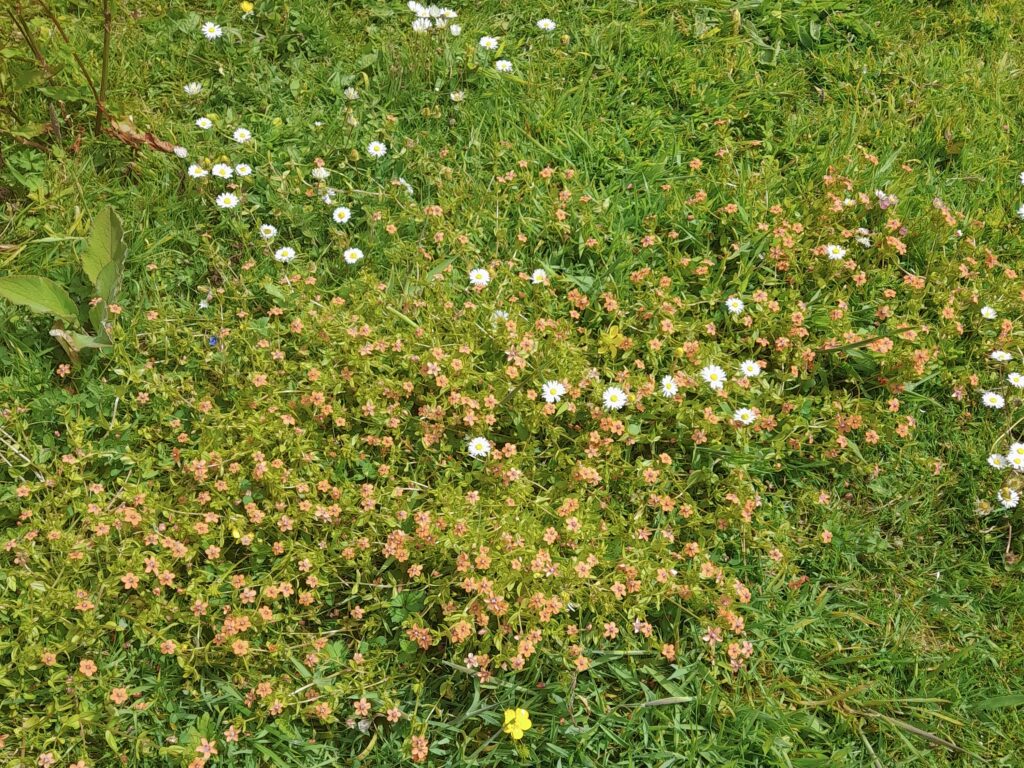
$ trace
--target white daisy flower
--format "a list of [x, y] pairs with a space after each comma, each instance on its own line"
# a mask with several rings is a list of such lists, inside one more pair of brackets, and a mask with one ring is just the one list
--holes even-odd
[[432, 22], [429, 18], [417, 17], [412, 23], [412, 29], [416, 32], [420, 32], [420, 33], [429, 31], [433, 26]]
[[209, 40], [215, 40], [219, 38], [223, 35], [222, 27], [211, 21], [207, 21], [201, 27], [201, 33]]
[[1024, 457], [1024, 443], [1014, 442], [1010, 446], [1007, 452], [1007, 458], [1014, 456], [1019, 456]]
[[485, 437], [474, 437], [468, 441], [467, 450], [471, 457], [481, 459], [487, 457], [491, 451], [491, 443]]
[[343, 92], [344, 97], [348, 100], [354, 101], [359, 99], [359, 93], [356, 88], [349, 86]]
[[714, 390], [721, 390], [726, 382], [727, 378], [725, 371], [720, 367], [716, 365], [708, 365], [701, 370], [700, 374], [704, 381]]
[[335, 222], [339, 224], [345, 224], [351, 219], [351, 210], [345, 206], [340, 206], [335, 208], [332, 214], [332, 217]]
[[1012, 354], [1001, 350], [995, 350], [990, 354], [990, 358], [997, 361], [1002, 362], [1007, 362], [1013, 359]]
[[982, 317], [989, 320], [993, 320], [997, 318], [997, 311], [993, 307], [985, 305], [981, 308], [980, 313]]
[[747, 360], [740, 363], [739, 370], [742, 376], [749, 378], [755, 378], [761, 374], [761, 367], [755, 360]]
[[371, 157], [379, 159], [383, 157], [387, 154], [388, 148], [383, 142], [377, 141], [371, 141], [367, 147], [367, 152]]
[[472, 287], [482, 288], [489, 284], [491, 277], [487, 269], [481, 268], [475, 268], [469, 272], [469, 282]]
[[1024, 374], [1017, 372], [1010, 372], [1007, 377], [1009, 383], [1015, 388], [1019, 389], [1024, 388]]
[[846, 255], [846, 249], [839, 245], [830, 244], [826, 246], [826, 254], [830, 260], [842, 260]]
[[462, 32], [462, 28], [461, 25], [455, 24], [451, 24], [449, 27], [450, 34], [456, 37], [460, 36]]
[[618, 387], [612, 386], [603, 391], [602, 398], [605, 409], [610, 410], [620, 410], [625, 407], [627, 401], [627, 397], [624, 391]]
[[232, 139], [238, 143], [245, 143], [251, 140], [252, 136], [251, 132], [247, 129], [243, 127], [238, 127], [233, 133]]
[[455, 103], [459, 103], [464, 100], [465, 96], [463, 91], [454, 91], [450, 93], [450, 100]]
[[1019, 502], [1019, 494], [1016, 490], [1006, 487], [1004, 487], [998, 492], [997, 497], [1003, 507], [1008, 509], [1017, 507]]
[[548, 403], [557, 403], [566, 392], [566, 388], [562, 382], [555, 380], [546, 382], [542, 385], [541, 390], [542, 398]]
[[662, 395], [670, 398], [675, 396], [678, 392], [678, 385], [672, 375], [664, 375], [660, 381]]
[[543, 31], [553, 31], [556, 27], [556, 23], [552, 20], [548, 18], [542, 18], [536, 22], [536, 26]]
[[229, 209], [236, 207], [239, 202], [239, 198], [234, 194], [229, 192], [225, 192], [217, 196], [216, 203], [220, 208]]
[[311, 175], [315, 180], [322, 181], [327, 179], [330, 175], [330, 170], [324, 167], [318, 166], [311, 169]]
[[498, 309], [493, 312], [491, 316], [491, 320], [494, 325], [499, 324], [498, 323], [507, 321], [509, 318], [509, 314], [507, 311]]
[[197, 164], [191, 164], [188, 169], [188, 175], [193, 178], [202, 178], [208, 175], [208, 171]]
[[252, 174], [252, 167], [244, 163], [240, 163], [235, 166], [235, 172], [238, 176], [242, 177], [246, 177]]
[[984, 392], [982, 396], [982, 403], [987, 407], [995, 409], [1001, 409], [1005, 406], [1005, 401], [1002, 395], [992, 392]]
[[266, 240], [271, 240], [277, 235], [277, 229], [273, 225], [264, 223], [259, 226], [258, 230], [261, 237]]
[[1024, 472], [1024, 455], [1018, 454], [1013, 454], [1011, 455], [1007, 455], [1006, 459], [1007, 465], [1015, 471], [1020, 472]]
[[195, 125], [201, 129], [206, 130], [211, 128], [213, 124], [211, 120], [206, 117], [200, 117], [195, 121]]
[[419, 16], [427, 16], [427, 8], [415, 0], [410, 0], [407, 4], [408, 9], [416, 15]]
[[733, 415], [734, 420], [744, 425], [751, 425], [756, 419], [756, 414], [752, 409], [745, 407], [736, 410]]
[[183, 159], [188, 157], [188, 150], [184, 147], [180, 146], [173, 146], [173, 153], [178, 157]]
[[211, 172], [213, 176], [224, 179], [229, 179], [234, 175], [234, 171], [232, 167], [224, 163], [217, 163], [212, 167]]
[[279, 262], [284, 263], [289, 263], [297, 257], [296, 251], [291, 247], [285, 246], [276, 250], [274, 254], [274, 259]]
[[538, 268], [533, 271], [531, 275], [531, 282], [534, 284], [544, 284], [547, 280], [547, 275], [545, 270]]
[[736, 297], [730, 297], [725, 301], [725, 305], [728, 311], [732, 314], [739, 314], [743, 312], [745, 305], [743, 301]]
[[346, 263], [350, 265], [354, 265], [364, 258], [364, 253], [358, 248], [354, 247], [350, 247], [343, 252], [343, 258]]
[[508, 60], [504, 59], [500, 59], [495, 62], [495, 68], [498, 72], [507, 73], [511, 73], [513, 69], [512, 63]]
[[492, 51], [498, 49], [499, 42], [497, 38], [490, 36], [482, 36], [479, 41], [479, 45], [486, 50]]
[[1008, 465], [1006, 457], [1000, 454], [990, 454], [987, 459], [987, 463], [992, 467], [996, 469], [1005, 469]]
[[1017, 214], [1019, 218], [1024, 219], [1024, 204], [1022, 204], [1017, 210]]
[[203, 87], [202, 83], [193, 81], [188, 83], [184, 86], [183, 85], [183, 90], [186, 95], [193, 96], [198, 95], [202, 91]]

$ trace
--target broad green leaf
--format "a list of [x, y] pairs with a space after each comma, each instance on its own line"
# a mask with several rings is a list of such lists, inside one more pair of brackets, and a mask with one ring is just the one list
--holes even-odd
[[63, 287], [48, 278], [28, 275], [0, 277], [0, 296], [16, 304], [27, 307], [33, 313], [50, 314], [67, 320], [76, 321], [78, 312], [76, 305]]
[[108, 302], [112, 302], [122, 270], [126, 248], [121, 221], [112, 208], [108, 205], [99, 213], [94, 221], [87, 245], [81, 256], [83, 269], [95, 287], [98, 295]]

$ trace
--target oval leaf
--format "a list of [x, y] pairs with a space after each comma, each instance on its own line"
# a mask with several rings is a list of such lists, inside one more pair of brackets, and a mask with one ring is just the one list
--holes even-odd
[[99, 296], [107, 301], [112, 301], [122, 269], [125, 253], [124, 233], [120, 219], [111, 207], [107, 206], [95, 218], [87, 245], [81, 256], [83, 269], [96, 289]]
[[16, 304], [26, 307], [34, 313], [49, 314], [71, 321], [77, 321], [78, 311], [76, 305], [63, 287], [48, 278], [38, 276], [24, 275], [0, 278], [0, 296]]

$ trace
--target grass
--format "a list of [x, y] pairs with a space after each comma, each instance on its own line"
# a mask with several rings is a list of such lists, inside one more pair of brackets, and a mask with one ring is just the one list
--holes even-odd
[[[8, 545], [0, 557], [0, 754], [8, 765], [194, 765], [202, 739], [217, 740], [216, 766], [408, 765], [425, 735], [431, 766], [1017, 766], [1024, 751], [1024, 621], [1019, 510], [993, 505], [997, 490], [1020, 480], [985, 461], [1021, 437], [1022, 399], [988, 355], [999, 348], [1021, 359], [1021, 222], [1020, 3], [764, 2], [482, 2], [458, 9], [463, 35], [415, 34], [403, 3], [258, 2], [248, 19], [235, 4], [115, 4], [109, 111], [190, 152], [188, 161], [93, 132], [91, 94], [49, 20], [27, 1], [22, 11], [54, 73], [26, 78], [33, 60], [13, 25], [0, 30], [0, 273], [44, 275], [84, 296], [80, 242], [107, 203], [123, 218], [128, 250], [111, 348], [72, 362], [48, 334], [52, 321], [0, 301], [0, 519]], [[446, 640], [457, 619], [474, 621], [483, 598], [467, 596], [456, 557], [492, 548], [489, 573], [513, 608], [478, 639]], [[254, 166], [236, 213], [216, 210], [212, 180], [190, 181], [183, 169], [227, 157]], [[754, 653], [738, 673], [702, 639], [724, 598], [743, 618]], [[90, 3], [60, 1], [57, 15], [90, 73], [98, 70], [102, 22]], [[699, 383], [700, 366], [761, 356], [768, 368], [747, 391], [732, 381], [723, 400]], [[309, 168], [321, 156], [354, 222], [333, 228]], [[415, 539], [419, 512], [447, 522], [411, 546], [422, 576], [382, 547], [396, 529]], [[525, 392], [558, 373], [579, 411], [544, 414]], [[623, 434], [591, 412], [607, 383], [619, 383], [645, 404], [614, 413]], [[698, 380], [674, 405], [641, 390], [648, 377], [681, 371]], [[218, 635], [228, 614], [252, 616], [251, 653], [235, 656]], [[849, 213], [829, 211], [825, 175], [844, 178], [869, 201]], [[266, 596], [281, 581], [303, 590], [304, 558], [321, 581], [312, 606]], [[515, 456], [473, 463], [464, 442], [478, 434], [519, 447]], [[729, 428], [731, 409], [750, 403], [778, 424], [762, 433]], [[521, 604], [537, 591], [575, 605], [547, 623]], [[443, 386], [423, 371], [435, 347], [464, 362]], [[546, 637], [521, 671], [508, 669], [518, 637], [536, 629]], [[517, 742], [501, 732], [504, 709], [528, 709], [534, 726]], [[608, 592], [626, 564], [640, 570], [640, 591], [621, 602]], [[519, 569], [546, 547], [562, 570], [548, 582]], [[848, 271], [811, 250], [841, 238], [858, 265]], [[698, 510], [685, 520], [645, 501], [652, 489]], [[852, 413], [883, 435], [878, 445], [835, 425]], [[558, 506], [577, 498], [581, 542], [572, 543]], [[882, 244], [891, 217], [907, 228], [905, 254]], [[328, 526], [299, 504], [312, 498], [342, 508]], [[494, 281], [479, 293], [466, 290], [467, 270], [487, 265]], [[692, 599], [659, 584], [656, 572], [674, 566]], [[602, 559], [590, 583], [571, 571], [589, 550]], [[466, 666], [467, 651], [496, 658], [490, 679]], [[730, 294], [747, 302], [748, 328], [721, 308]], [[805, 225], [789, 247], [772, 234], [783, 220]], [[171, 589], [144, 570], [150, 556], [177, 578]], [[270, 257], [277, 245], [295, 245], [300, 257], [285, 268]], [[704, 557], [726, 574], [720, 587], [697, 572]], [[1004, 410], [981, 407], [982, 388], [1006, 394]], [[727, 499], [762, 501], [748, 524]], [[874, 247], [861, 252], [851, 239], [856, 225], [870, 229]], [[517, 276], [540, 266], [552, 280], [540, 289]], [[271, 249], [253, 231], [261, 220], [280, 230]], [[355, 270], [338, 257], [351, 244], [368, 254]], [[365, 154], [368, 141], [384, 140], [389, 154], [375, 164]], [[859, 344], [881, 335], [897, 340], [889, 354]], [[434, 634], [426, 652], [406, 633], [423, 625]], [[337, 409], [327, 418], [310, 403], [320, 389]], [[226, 28], [215, 43], [198, 34], [209, 18]], [[256, 604], [241, 600], [235, 575], [261, 593]], [[894, 210], [878, 210], [876, 188], [900, 198]], [[438, 440], [429, 442], [430, 407], [442, 410]], [[497, 400], [495, 407], [458, 403], [450, 393]], [[782, 304], [777, 314], [752, 298], [761, 289]], [[352, 705], [363, 698], [374, 710], [362, 727]], [[256, 136], [242, 147], [229, 139], [238, 124]], [[631, 631], [634, 619], [652, 622], [651, 641]], [[485, 33], [502, 40], [494, 54], [475, 45]], [[139, 591], [121, 587], [125, 571], [144, 578]], [[580, 463], [599, 471], [596, 485], [579, 480]], [[934, 209], [936, 196], [954, 213], [951, 228]], [[619, 623], [618, 641], [602, 637], [604, 621]], [[699, 559], [679, 554], [686, 541], [700, 543]], [[997, 307], [1000, 320], [981, 321], [980, 305]], [[906, 288], [906, 274], [925, 277], [923, 290]], [[181, 91], [190, 80], [205, 84], [198, 98]], [[654, 467], [664, 474], [649, 488], [641, 473]], [[512, 60], [512, 75], [494, 71], [496, 58]], [[545, 15], [559, 24], [548, 34], [534, 26]], [[738, 606], [734, 578], [753, 593]], [[609, 440], [588, 454], [590, 432]], [[515, 327], [490, 320], [500, 307]]]

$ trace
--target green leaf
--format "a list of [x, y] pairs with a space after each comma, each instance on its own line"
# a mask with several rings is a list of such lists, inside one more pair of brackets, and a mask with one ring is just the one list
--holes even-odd
[[98, 215], [94, 221], [87, 245], [81, 256], [83, 269], [96, 289], [98, 295], [109, 303], [113, 301], [121, 275], [126, 249], [122, 224], [112, 207], [107, 206]]
[[16, 304], [27, 307], [32, 312], [42, 314], [51, 314], [66, 320], [76, 321], [78, 313], [76, 305], [63, 287], [48, 278], [28, 275], [0, 277], [0, 296]]

